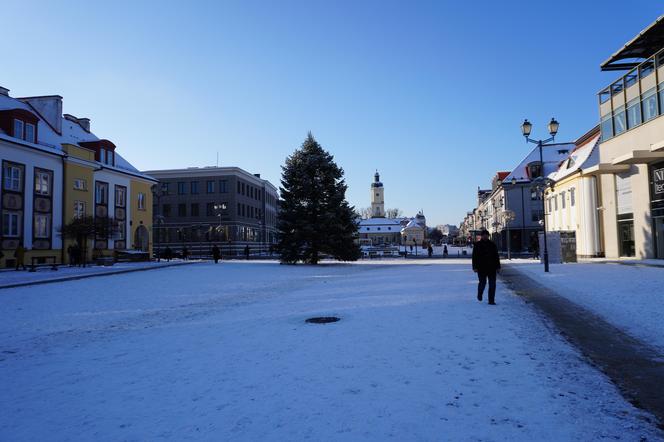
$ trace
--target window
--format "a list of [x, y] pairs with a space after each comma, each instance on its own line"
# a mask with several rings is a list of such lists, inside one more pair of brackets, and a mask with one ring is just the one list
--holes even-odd
[[14, 119], [14, 137], [17, 138], [23, 139], [24, 137], [24, 124], [22, 120]]
[[649, 120], [657, 116], [657, 98], [654, 87], [646, 92], [642, 95], [643, 117], [644, 122]]
[[552, 199], [550, 196], [547, 201], [548, 205], [548, 210], [550, 214], [552, 211]]
[[35, 169], [35, 173], [34, 177], [35, 181], [35, 188], [34, 190], [36, 194], [43, 195], [50, 195], [50, 190], [51, 176], [50, 172], [42, 170]]
[[80, 219], [84, 217], [85, 217], [86, 211], [86, 203], [82, 201], [74, 201], [74, 219]]
[[192, 181], [190, 184], [191, 192], [189, 193], [194, 194], [198, 194], [198, 184], [200, 184], [196, 181]]
[[664, 83], [660, 83], [659, 88], [659, 106], [660, 114], [664, 114]]
[[239, 181], [237, 183], [237, 193], [240, 194], [241, 194], [241, 185]]
[[50, 216], [42, 214], [36, 214], [34, 218], [34, 226], [35, 238], [49, 238], [49, 234], [50, 228], [49, 229], [50, 221]]
[[240, 203], [238, 203], [237, 206], [237, 215], [238, 217], [242, 215], [241, 212], [241, 208], [242, 208]]
[[614, 110], [614, 125], [615, 135], [618, 135], [622, 133], [626, 130], [625, 111], [625, 106], [620, 106]]
[[575, 206], [575, 188], [571, 188], [569, 189], [570, 195], [570, 206], [573, 207]]
[[607, 140], [613, 137], [613, 131], [612, 118], [610, 113], [606, 115], [601, 117], [601, 121], [600, 125], [601, 131], [601, 137], [603, 141]]
[[207, 181], [206, 184], [206, 191], [209, 195], [209, 193], [214, 193], [215, 191], [215, 182], [213, 181]]
[[211, 202], [206, 204], [206, 214], [208, 217], [213, 216], [215, 216], [215, 210], [214, 208], [215, 204]]
[[115, 186], [115, 206], [118, 207], [125, 207], [126, 205], [126, 187], [122, 186]]
[[117, 223], [117, 235], [116, 240], [121, 241], [125, 240], [126, 238], [126, 221], [121, 221]]
[[531, 199], [532, 201], [541, 199], [541, 194], [537, 189], [533, 188], [531, 190]]
[[558, 195], [555, 195], [553, 198], [554, 206], [554, 210], [558, 211]]
[[4, 189], [18, 192], [22, 190], [21, 185], [21, 174], [22, 170], [19, 166], [9, 164], [5, 164], [3, 173], [4, 179]]
[[164, 195], [167, 195], [172, 194], [172, 187], [170, 182], [164, 182], [166, 183], [162, 183], [162, 190]]
[[637, 97], [636, 99], [630, 101], [627, 105], [627, 127], [631, 129], [632, 128], [641, 124], [641, 105], [640, 101]]
[[42, 195], [50, 195], [50, 187], [51, 177], [50, 173], [45, 171], [35, 170], [34, 178], [35, 180], [35, 193]]
[[100, 162], [102, 163], [106, 163], [106, 150], [104, 149], [100, 149], [100, 153], [99, 154], [100, 158]]
[[137, 206], [138, 210], [146, 210], [146, 194], [144, 193], [138, 193], [137, 198]]
[[531, 215], [531, 220], [534, 222], [538, 222], [542, 220], [543, 218], [543, 213], [541, 209], [535, 209], [537, 210], [532, 210]]
[[245, 183], [242, 182], [241, 185], [241, 193], [243, 196], [246, 195], [246, 190]]
[[87, 190], [87, 181], [84, 179], [76, 178], [78, 179], [74, 179], [73, 185], [74, 190], [80, 190], [84, 191]]
[[190, 213], [192, 217], [199, 216], [199, 204], [197, 203], [193, 203], [191, 204]]
[[20, 217], [19, 213], [5, 211], [3, 214], [2, 232], [4, 237], [18, 237], [20, 234]]
[[25, 140], [32, 143], [35, 143], [35, 126], [34, 124], [26, 123], [25, 126]]
[[227, 180], [220, 180], [219, 183], [219, 192], [222, 193], [227, 193]]
[[181, 195], [186, 194], [186, 182], [178, 182], [178, 194]]
[[532, 163], [528, 165], [528, 169], [531, 180], [538, 177], [541, 176], [541, 164], [538, 162], [534, 163]]
[[95, 191], [95, 200], [96, 204], [104, 205], [108, 204], [108, 184], [101, 182], [96, 182]]
[[566, 192], [562, 191], [564, 192], [561, 192], [561, 203], [562, 209], [565, 209], [566, 207]]
[[163, 216], [166, 217], [170, 217], [171, 215], [171, 205], [169, 204], [164, 204], [162, 210]]
[[643, 63], [640, 68], [640, 75], [641, 79], [646, 77], [654, 72], [654, 59], [650, 59], [643, 62]]
[[243, 203], [242, 205], [242, 216], [245, 217], [246, 217], [246, 207]]
[[181, 203], [179, 204], [178, 205], [178, 216], [182, 217], [186, 217], [186, 205], [185, 203]]

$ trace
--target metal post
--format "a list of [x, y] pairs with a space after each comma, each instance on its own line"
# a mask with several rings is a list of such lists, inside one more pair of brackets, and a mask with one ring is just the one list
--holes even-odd
[[[544, 197], [544, 188], [542, 188], [540, 194], [542, 202], [542, 211], [543, 209], [542, 218], [543, 235], [544, 245], [544, 252], [543, 256], [544, 260], [544, 268], [545, 272], [549, 272], [549, 263], [547, 239], [546, 228], [546, 207]], [[544, 168], [543, 155], [542, 140], [539, 140], [538, 143], [540, 159], [541, 171], [541, 176], [544, 177]]]

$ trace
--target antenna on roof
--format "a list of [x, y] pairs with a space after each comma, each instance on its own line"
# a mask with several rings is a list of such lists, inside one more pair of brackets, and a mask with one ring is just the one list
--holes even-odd
[[219, 154], [217, 150], [216, 157], [216, 167], [218, 167], [219, 159]]

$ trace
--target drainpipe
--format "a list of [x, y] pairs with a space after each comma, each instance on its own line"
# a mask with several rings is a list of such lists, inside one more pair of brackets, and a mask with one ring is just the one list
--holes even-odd
[[[65, 201], [66, 179], [66, 158], [69, 155], [65, 152], [61, 158], [62, 162], [62, 180], [61, 203], [61, 226], [63, 226], [65, 221], [66, 207]], [[63, 236], [61, 240], [61, 264], [64, 264], [65, 250], [65, 241]]]

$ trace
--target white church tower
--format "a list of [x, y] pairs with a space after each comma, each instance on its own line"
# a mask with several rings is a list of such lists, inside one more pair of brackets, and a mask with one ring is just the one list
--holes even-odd
[[385, 218], [384, 199], [384, 190], [383, 185], [380, 181], [380, 176], [377, 170], [374, 176], [374, 181], [371, 185], [371, 206], [372, 218]]

